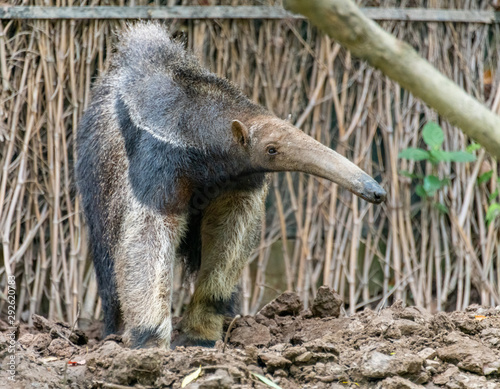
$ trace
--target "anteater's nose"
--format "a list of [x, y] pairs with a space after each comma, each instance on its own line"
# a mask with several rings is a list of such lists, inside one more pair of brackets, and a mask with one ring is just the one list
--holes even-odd
[[376, 203], [380, 203], [384, 201], [385, 201], [387, 193], [386, 192], [382, 187], [379, 187], [377, 191], [375, 192], [374, 193], [374, 199]]
[[386, 192], [377, 182], [370, 178], [370, 182], [366, 183], [364, 192], [364, 196], [361, 196], [364, 198], [368, 201], [377, 204], [383, 202], [386, 198]]

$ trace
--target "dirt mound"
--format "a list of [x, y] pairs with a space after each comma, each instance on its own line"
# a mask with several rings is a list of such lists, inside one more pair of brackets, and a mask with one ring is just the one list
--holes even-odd
[[[321, 288], [311, 310], [303, 311], [302, 303], [294, 293], [285, 293], [262, 309], [255, 317], [243, 317], [236, 320], [228, 337], [229, 341], [225, 348], [222, 341], [213, 349], [179, 347], [174, 351], [155, 349], [132, 350], [124, 347], [119, 336], [98, 340], [62, 324], [35, 317], [35, 329], [20, 328], [16, 355], [17, 359], [16, 382], [0, 380], [0, 388], [23, 388], [180, 388], [183, 379], [201, 367], [201, 374], [187, 388], [269, 388], [271, 384], [261, 381], [267, 377], [282, 388], [387, 388], [391, 389], [436, 388], [500, 388], [500, 307], [491, 308], [472, 306], [464, 312], [430, 314], [416, 307], [404, 307], [398, 303], [379, 312], [369, 310], [347, 317], [343, 313], [339, 296], [326, 288]], [[0, 355], [2, 363], [2, 375], [7, 370], [11, 355], [7, 347], [10, 333], [6, 326], [0, 325]]]

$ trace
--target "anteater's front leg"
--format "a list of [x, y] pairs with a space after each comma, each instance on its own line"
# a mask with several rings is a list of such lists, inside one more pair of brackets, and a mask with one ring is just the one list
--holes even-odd
[[267, 193], [267, 184], [260, 189], [251, 192], [235, 191], [224, 194], [213, 201], [204, 211], [202, 222], [202, 252], [201, 267], [197, 279], [195, 291], [181, 324], [182, 328], [181, 343], [188, 345], [199, 345], [212, 347], [221, 336], [224, 316], [231, 312], [231, 306], [234, 302], [234, 294], [235, 288], [250, 254], [258, 243], [261, 221], [264, 214], [265, 197]]
[[130, 339], [131, 347], [158, 346], [168, 348], [170, 344], [171, 328], [171, 315], [172, 281], [174, 269], [176, 250], [185, 227], [185, 216], [165, 215], [134, 202], [125, 217], [120, 238], [119, 246], [116, 252], [116, 265], [117, 287], [124, 320], [126, 337]]

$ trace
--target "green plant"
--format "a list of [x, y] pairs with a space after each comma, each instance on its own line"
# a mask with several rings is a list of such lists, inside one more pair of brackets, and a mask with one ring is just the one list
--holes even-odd
[[[426, 160], [432, 164], [432, 174], [423, 176], [406, 171], [400, 171], [400, 174], [420, 181], [415, 190], [417, 195], [424, 199], [432, 199], [436, 193], [450, 182], [448, 178], [439, 178], [437, 174], [437, 167], [440, 162], [472, 162], [477, 158], [471, 153], [481, 146], [474, 144], [468, 147], [467, 151], [446, 151], [441, 149], [444, 142], [444, 133], [440, 126], [434, 122], [429, 122], [424, 127], [422, 133], [423, 140], [428, 147], [428, 150], [417, 148], [408, 148], [400, 152], [398, 157], [418, 161], [422, 161]], [[445, 205], [441, 203], [434, 203], [435, 207], [439, 210], [446, 213], [447, 209]]]
[[[497, 178], [497, 182], [495, 190], [491, 193], [488, 199], [489, 201], [489, 206], [486, 215], [486, 220], [489, 225], [493, 221], [500, 216], [500, 178]], [[493, 175], [493, 170], [484, 173], [478, 177], [478, 184], [482, 184], [490, 181]]]

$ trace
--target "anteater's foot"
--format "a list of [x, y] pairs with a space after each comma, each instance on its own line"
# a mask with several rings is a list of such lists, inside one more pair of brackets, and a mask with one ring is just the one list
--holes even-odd
[[187, 334], [183, 333], [179, 333], [171, 343], [171, 349], [174, 349], [179, 346], [189, 347], [193, 347], [197, 346], [201, 347], [212, 348], [214, 347], [216, 342], [215, 340], [197, 339], [190, 338]]

